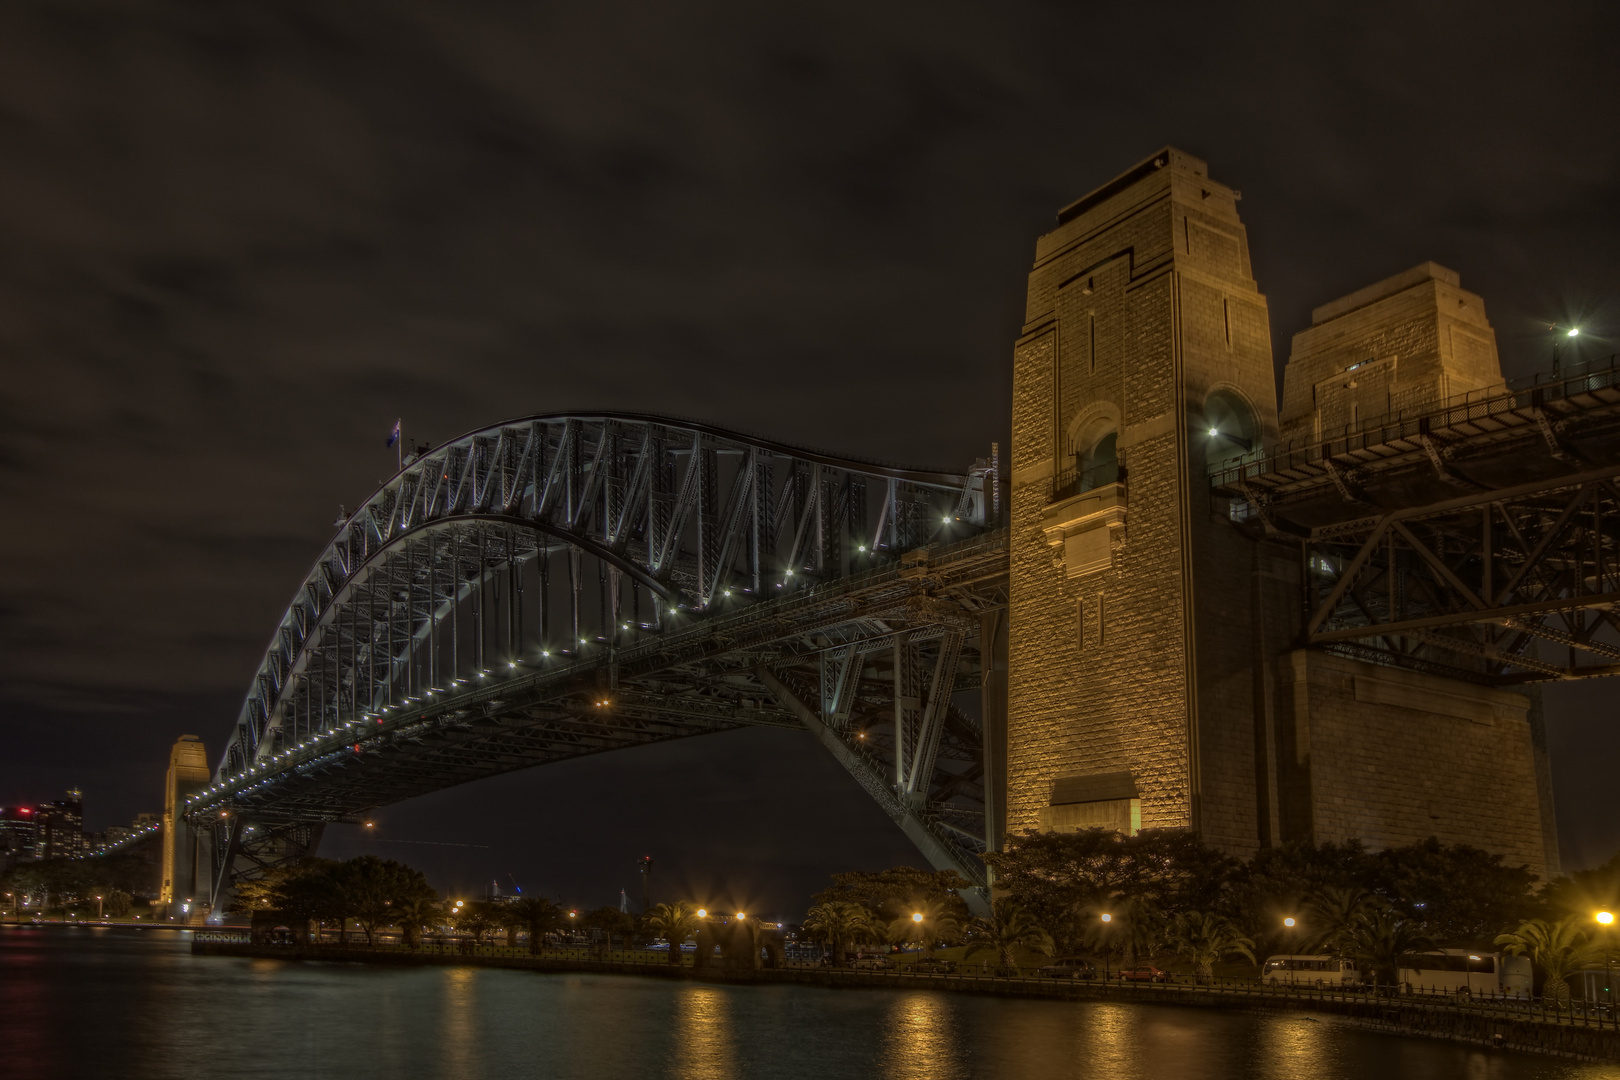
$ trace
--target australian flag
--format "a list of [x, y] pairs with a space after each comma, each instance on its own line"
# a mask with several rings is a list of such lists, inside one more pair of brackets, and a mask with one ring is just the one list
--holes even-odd
[[387, 440], [386, 446], [390, 448], [394, 447], [401, 437], [401, 420], [397, 420]]

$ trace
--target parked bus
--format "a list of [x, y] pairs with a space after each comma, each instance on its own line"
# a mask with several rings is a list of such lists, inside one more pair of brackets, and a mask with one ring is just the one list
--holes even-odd
[[1361, 982], [1359, 973], [1352, 962], [1323, 955], [1274, 955], [1267, 958], [1262, 969], [1262, 979], [1266, 986], [1299, 985], [1326, 988], [1338, 988], [1357, 985]]
[[1398, 980], [1408, 991], [1528, 998], [1532, 991], [1532, 965], [1529, 957], [1464, 949], [1443, 949], [1407, 957], [1408, 965], [1399, 969]]

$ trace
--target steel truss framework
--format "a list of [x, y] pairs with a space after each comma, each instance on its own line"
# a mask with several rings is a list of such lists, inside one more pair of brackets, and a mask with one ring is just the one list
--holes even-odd
[[1620, 674], [1620, 634], [1612, 606], [1620, 596], [1616, 565], [1616, 480], [1620, 455], [1620, 357], [1513, 389], [1476, 392], [1414, 414], [1379, 417], [1342, 436], [1212, 472], [1212, 491], [1235, 499], [1232, 516], [1248, 529], [1300, 547], [1303, 573], [1304, 643], [1353, 656], [1496, 685]]
[[809, 728], [937, 864], [983, 882], [984, 802], [981, 727], [953, 698], [980, 685], [979, 619], [1005, 605], [1005, 534], [982, 535], [1000, 512], [993, 459], [962, 475], [893, 468], [800, 450], [707, 426], [627, 413], [532, 417], [473, 432], [411, 462], [344, 522], [281, 620], [210, 787], [192, 802], [188, 819], [212, 832], [216, 901], [237, 875], [254, 875], [313, 841], [322, 822], [357, 820], [373, 807], [492, 774], [591, 753], [755, 724]]
[[1620, 674], [1620, 622], [1613, 611], [1620, 595], [1620, 465], [1562, 479], [1461, 498], [1317, 529], [1306, 543], [1307, 643], [1358, 656], [1497, 685]]

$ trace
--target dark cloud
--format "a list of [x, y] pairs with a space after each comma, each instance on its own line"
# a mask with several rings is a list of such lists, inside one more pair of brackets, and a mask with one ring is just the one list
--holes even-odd
[[[355, 505], [392, 467], [381, 438], [399, 415], [413, 436], [440, 440], [511, 413], [606, 405], [667, 411], [886, 460], [963, 463], [1006, 435], [1010, 342], [1018, 329], [1031, 245], [1057, 208], [1168, 140], [1208, 158], [1216, 176], [1242, 189], [1257, 278], [1270, 299], [1278, 364], [1312, 306], [1427, 258], [1453, 266], [1488, 302], [1510, 371], [1544, 363], [1545, 323], [1579, 314], [1599, 339], [1615, 335], [1619, 146], [1610, 85], [1616, 17], [1610, 5], [1377, 4], [1332, 11], [1306, 5], [747, 5], [275, 4], [20, 0], [0, 10], [0, 527], [0, 794], [66, 775], [32, 755], [40, 731], [104, 732], [94, 718], [113, 708], [155, 757], [184, 720], [217, 746], [280, 610], [325, 540], [338, 502]], [[112, 779], [126, 745], [94, 735], [74, 743], [95, 819], [121, 817], [156, 800]], [[1620, 841], [1593, 821], [1596, 778], [1572, 769], [1555, 759], [1566, 819], [1592, 852]], [[1600, 693], [1582, 710], [1555, 699], [1552, 724], [1569, 746], [1613, 718]], [[799, 820], [804, 808], [765, 787], [751, 837]], [[755, 770], [761, 745], [738, 738], [699, 741], [706, 759]], [[502, 781], [545, 802], [544, 772]], [[453, 816], [487, 797], [470, 791], [434, 803]], [[804, 841], [823, 867], [843, 857], [835, 844]]]

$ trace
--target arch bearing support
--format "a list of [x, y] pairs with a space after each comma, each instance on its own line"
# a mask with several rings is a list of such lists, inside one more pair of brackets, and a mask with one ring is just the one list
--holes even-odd
[[[626, 413], [530, 417], [475, 432], [420, 455], [347, 518], [287, 609], [253, 682], [211, 786], [192, 803], [193, 822], [214, 824], [218, 889], [308, 847], [322, 822], [360, 820], [371, 808], [484, 776], [574, 756], [750, 725], [806, 727], [846, 748], [840, 758], [914, 838], [929, 837], [929, 857], [980, 881], [983, 817], [975, 725], [950, 699], [977, 686], [976, 612], [1005, 603], [1005, 540], [985, 531], [998, 512], [992, 462], [961, 474], [902, 469], [796, 449], [715, 428]], [[829, 671], [843, 673], [830, 704], [826, 699]]]

